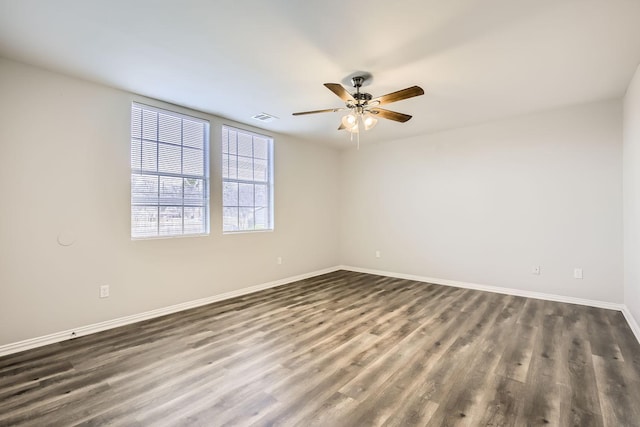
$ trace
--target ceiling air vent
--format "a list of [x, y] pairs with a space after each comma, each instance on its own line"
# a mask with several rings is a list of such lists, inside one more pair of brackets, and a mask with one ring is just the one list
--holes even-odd
[[271, 115], [263, 112], [252, 116], [253, 119], [258, 120], [264, 122], [270, 122], [278, 118], [276, 117]]

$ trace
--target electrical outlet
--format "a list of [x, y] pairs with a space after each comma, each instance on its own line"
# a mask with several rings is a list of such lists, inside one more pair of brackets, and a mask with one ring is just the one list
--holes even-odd
[[110, 290], [109, 285], [101, 285], [99, 288], [99, 297], [101, 298], [105, 298], [109, 297], [110, 293]]
[[540, 275], [540, 266], [534, 266], [532, 269], [532, 274], [536, 275]]
[[375, 253], [375, 257], [377, 258], [381, 258], [381, 252], [378, 250], [376, 250]]
[[283, 261], [282, 256], [281, 258], [280, 256], [276, 258], [276, 261], [278, 265], [284, 264], [283, 263]]
[[582, 268], [574, 268], [574, 278], [577, 279], [583, 279], [583, 272]]

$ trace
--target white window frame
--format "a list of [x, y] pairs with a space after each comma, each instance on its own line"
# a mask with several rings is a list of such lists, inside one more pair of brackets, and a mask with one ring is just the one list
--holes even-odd
[[[184, 123], [181, 122], [180, 144], [162, 142], [158, 133], [155, 140], [144, 139], [141, 131], [138, 137], [133, 135], [133, 123], [130, 123], [130, 147], [133, 156], [134, 140], [156, 143], [156, 163], [155, 171], [143, 169], [141, 163], [140, 168], [133, 168], [133, 157], [130, 161], [131, 167], [131, 180], [133, 184], [134, 175], [156, 175], [160, 181], [160, 177], [169, 177], [187, 179], [197, 179], [203, 181], [203, 196], [202, 203], [189, 203], [185, 196], [183, 182], [182, 203], [162, 203], [159, 192], [157, 202], [134, 202], [134, 189], [131, 185], [131, 240], [163, 239], [168, 238], [205, 236], [210, 234], [210, 124], [208, 120], [170, 110], [136, 102], [131, 102], [131, 114], [137, 108], [167, 115], [184, 120], [200, 123], [204, 124], [203, 147], [203, 175], [182, 174], [184, 149]], [[134, 235], [134, 210], [136, 206], [158, 207], [157, 230], [156, 235]], [[180, 146], [180, 163], [181, 173], [160, 172], [159, 167], [159, 144]], [[160, 234], [160, 208], [169, 206], [182, 208], [182, 227], [179, 233]], [[204, 230], [200, 232], [185, 232], [184, 207], [202, 207], [204, 211]], [[157, 191], [160, 192], [160, 184]]]
[[[269, 232], [274, 231], [275, 227], [274, 212], [274, 141], [273, 137], [244, 129], [228, 125], [223, 125], [221, 130], [222, 142], [220, 151], [222, 158], [221, 172], [222, 186], [222, 230], [223, 234], [253, 233], [258, 232]], [[266, 210], [268, 217], [267, 228], [255, 228], [255, 220], [253, 229], [225, 230], [225, 208], [236, 208], [240, 209], [239, 200], [237, 206], [233, 205], [226, 205], [224, 199], [224, 187], [226, 182], [231, 182], [241, 184], [266, 184], [268, 195], [268, 206]], [[230, 153], [225, 153], [225, 148], [224, 133], [226, 129], [227, 133], [230, 130], [250, 136], [267, 140], [267, 181], [241, 179], [225, 177], [224, 164], [224, 157]], [[255, 162], [255, 151], [251, 157]], [[255, 200], [255, 195], [253, 208], [256, 209]], [[238, 224], [241, 224], [238, 217]]]

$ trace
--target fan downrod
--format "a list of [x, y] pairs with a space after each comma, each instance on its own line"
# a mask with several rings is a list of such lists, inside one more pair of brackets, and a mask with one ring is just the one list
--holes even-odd
[[363, 76], [355, 76], [351, 79], [353, 87], [356, 89], [356, 92], [352, 94], [353, 98], [360, 103], [359, 101], [369, 101], [372, 99], [372, 95], [368, 93], [362, 93], [359, 91], [362, 86], [367, 79], [367, 77]]
[[364, 76], [353, 76], [351, 80], [354, 88], [358, 88], [362, 87], [363, 84], [366, 79]]

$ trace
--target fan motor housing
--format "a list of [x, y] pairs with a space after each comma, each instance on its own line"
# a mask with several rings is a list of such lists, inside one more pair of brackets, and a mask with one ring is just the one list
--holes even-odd
[[368, 93], [361, 93], [357, 92], [353, 94], [352, 93], [353, 98], [357, 100], [358, 101], [369, 101], [372, 99], [372, 95]]

